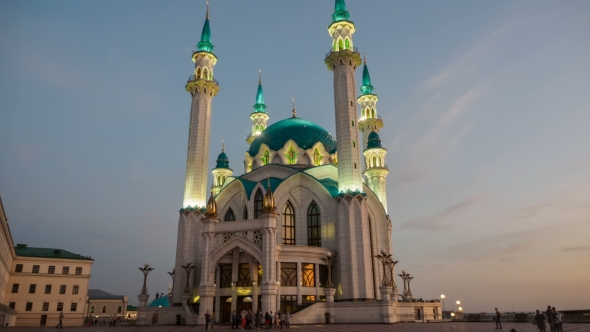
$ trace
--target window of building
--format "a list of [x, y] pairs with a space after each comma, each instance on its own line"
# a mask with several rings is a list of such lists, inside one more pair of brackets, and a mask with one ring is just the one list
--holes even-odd
[[118, 306], [117, 310], [117, 314], [121, 314], [122, 312], [122, 306]]
[[281, 264], [280, 262], [281, 270], [281, 286], [297, 286], [297, 263], [290, 263], [282, 262]]
[[62, 302], [58, 302], [57, 307], [57, 311], [63, 311], [63, 304]]
[[262, 283], [263, 271], [262, 267], [259, 263], [258, 268], [258, 285], [260, 285]]
[[232, 278], [232, 265], [230, 264], [221, 264], [220, 266], [219, 264], [220, 270], [220, 288], [231, 288]]
[[33, 265], [32, 269], [32, 273], [39, 273], [40, 267], [40, 265]]
[[290, 312], [288, 313], [295, 311], [295, 310], [297, 306], [297, 296], [295, 295], [282, 295], [280, 301], [280, 307], [281, 313], [285, 313]]
[[286, 153], [285, 154], [287, 161], [288, 164], [295, 164], [297, 160], [298, 153], [296, 151], [293, 146], [290, 146]]
[[233, 209], [230, 208], [226, 214], [224, 218], [225, 221], [235, 221], [236, 219], [234, 214]]
[[303, 263], [301, 264], [302, 270], [302, 286], [307, 287], [315, 287], [315, 273], [314, 264], [310, 263]]
[[82, 273], [82, 267], [76, 267], [75, 274], [77, 275], [81, 275]]
[[49, 303], [47, 302], [43, 302], [42, 311], [48, 311], [49, 307]]
[[66, 285], [61, 285], [60, 288], [59, 294], [65, 294], [66, 292]]
[[241, 263], [240, 265], [239, 263], [238, 279], [237, 286], [240, 287], [250, 287], [253, 285], [251, 284], [250, 269], [249, 264], [245, 263]]
[[19, 289], [19, 284], [13, 284], [12, 289], [12, 293], [18, 293]]
[[45, 294], [51, 294], [52, 286], [53, 285], [46, 285], [45, 290]]
[[75, 312], [77, 309], [77, 303], [71, 303], [71, 307], [70, 311]]
[[33, 302], [32, 304], [32, 302], [28, 302], [26, 303], [26, 307], [25, 311], [32, 311]]
[[244, 206], [243, 214], [243, 218], [244, 220], [248, 219], [248, 210], [246, 206]]
[[74, 285], [72, 289], [72, 294], [76, 295], [76, 293], [77, 295], [79, 291], [79, 287], [78, 285]]
[[313, 157], [314, 161], [313, 160], [314, 165], [319, 166], [321, 163], [321, 159], [323, 158], [318, 149], [316, 148], [314, 151]]
[[69, 266], [64, 266], [62, 269], [62, 274], [69, 274]]
[[29, 291], [30, 294], [34, 294], [36, 290], [36, 284], [30, 284]]
[[295, 213], [291, 203], [287, 201], [283, 215], [282, 233], [283, 241], [283, 245], [295, 245]]
[[22, 272], [23, 268], [23, 264], [16, 264], [15, 268], [15, 272]]
[[55, 274], [55, 266], [49, 266], [48, 269], [48, 274]]
[[261, 190], [259, 189], [258, 189], [255, 195], [254, 204], [254, 218], [256, 219], [262, 214], [263, 208], [263, 195]]
[[308, 246], [312, 246], [321, 247], [321, 233], [320, 216], [320, 212], [318, 207], [315, 201], [312, 201], [308, 209], [307, 214], [308, 242]]
[[107, 307], [106, 306], [102, 306], [101, 311], [102, 315], [103, 314], [107, 313]]
[[265, 165], [269, 164], [270, 158], [269, 151], [267, 150], [261, 159], [263, 163], [263, 165]]
[[89, 313], [92, 313], [90, 314], [94, 313], [95, 307], [94, 306], [90, 306]]
[[325, 287], [327, 283], [328, 275], [328, 270], [326, 265], [319, 265], [319, 270], [320, 278], [319, 283], [320, 281], [320, 287]]
[[15, 302], [9, 302], [9, 308], [13, 309], [14, 310], [16, 305]]

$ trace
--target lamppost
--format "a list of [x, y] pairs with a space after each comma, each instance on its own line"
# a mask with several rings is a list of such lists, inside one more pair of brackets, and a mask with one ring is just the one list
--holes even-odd
[[184, 269], [187, 274], [187, 281], [184, 289], [184, 293], [190, 293], [191, 290], [190, 285], [190, 274], [194, 268], [194, 267], [191, 262], [187, 262], [186, 265], [184, 265], [180, 266]]
[[141, 290], [140, 294], [147, 294], [148, 292], [146, 285], [147, 276], [154, 268], [149, 267], [149, 265], [150, 264], [146, 263], [143, 268], [139, 268], [139, 270], [143, 272], [144, 276], [144, 280], [142, 289]]
[[444, 294], [440, 294], [442, 295], [440, 296], [442, 300], [443, 308], [442, 317], [444, 320], [445, 316], [444, 303], [445, 296]]
[[331, 272], [333, 263], [337, 260], [335, 256], [332, 256], [331, 252], [327, 252], [327, 253], [326, 257], [320, 259], [326, 264], [328, 272], [326, 284], [326, 288], [333, 288], [334, 286], [331, 277]]
[[[391, 284], [387, 275], [386, 270], [387, 272], [386, 265], [388, 266], [390, 258], [391, 258], [391, 254], [387, 254], [385, 250], [383, 249], [382, 249], [380, 254], [376, 255], [375, 257], [382, 263], [383, 271], [383, 277], [381, 283], [382, 286], [387, 286], [391, 285]], [[392, 275], [392, 279], [393, 281], [393, 277]]]
[[174, 287], [174, 281], [175, 269], [173, 268], [172, 272], [167, 272], [172, 278], [172, 285], [170, 291], [171, 295], [173, 293]]

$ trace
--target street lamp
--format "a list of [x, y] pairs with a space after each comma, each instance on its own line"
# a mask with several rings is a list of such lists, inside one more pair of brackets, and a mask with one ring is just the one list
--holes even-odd
[[143, 286], [140, 292], [140, 294], [147, 294], [147, 289], [146, 285], [147, 275], [155, 268], [151, 268], [148, 263], [145, 263], [143, 268], [139, 268], [139, 270], [143, 272], [144, 276], [144, 281]]
[[462, 303], [458, 300], [457, 302], [456, 300], [456, 304], [459, 305]]
[[187, 274], [187, 281], [186, 285], [184, 289], [184, 293], [190, 293], [191, 289], [190, 284], [190, 275], [191, 271], [195, 268], [192, 264], [192, 262], [187, 262], [187, 264], [185, 265], [181, 265], [181, 266], [185, 271]]
[[444, 302], [445, 296], [444, 294], [440, 294], [442, 295], [440, 296], [442, 300], [443, 304], [443, 309], [442, 316], [443, 320], [445, 317]]
[[458, 310], [461, 311], [464, 309], [461, 307], [459, 307]]

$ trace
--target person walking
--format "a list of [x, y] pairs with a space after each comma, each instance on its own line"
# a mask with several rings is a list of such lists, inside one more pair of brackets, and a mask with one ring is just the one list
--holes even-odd
[[553, 319], [553, 314], [551, 308], [551, 306], [548, 306], [546, 312], [545, 312], [547, 320], [547, 322], [549, 326], [550, 332], [554, 332]]
[[290, 327], [290, 314], [288, 310], [284, 315], [284, 321], [286, 329], [289, 329]]
[[536, 314], [534, 317], [534, 321], [537, 326], [540, 332], [546, 332], [546, 326], [545, 321], [546, 319], [544, 315], [538, 310], [536, 310]]
[[265, 329], [270, 329], [271, 316], [270, 315], [267, 310], [265, 317]]
[[214, 311], [211, 315], [211, 330], [213, 330], [215, 325], [215, 315]]
[[562, 325], [562, 315], [560, 312], [556, 311], [555, 314], [555, 321], [554, 323], [556, 327], [555, 326], [556, 331], [561, 332], [563, 332]]
[[205, 330], [207, 331], [211, 322], [211, 315], [208, 310], [206, 310], [205, 317]]
[[495, 309], [495, 315], [496, 329], [502, 329], [501, 322], [501, 311], [500, 313], [496, 307]]
[[56, 329], [59, 328], [59, 329], [63, 329], [63, 321], [64, 315], [62, 310], [59, 315], [59, 322], [57, 326], [56, 325]]

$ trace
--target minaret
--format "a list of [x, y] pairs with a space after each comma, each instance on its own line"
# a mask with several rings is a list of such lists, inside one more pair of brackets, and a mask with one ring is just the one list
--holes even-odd
[[358, 100], [361, 110], [361, 117], [359, 121], [359, 129], [363, 135], [363, 148], [367, 150], [368, 137], [371, 132], [375, 132], [378, 133], [383, 126], [383, 121], [377, 117], [377, 109], [376, 104], [378, 100], [378, 96], [372, 92], [374, 88], [371, 83], [371, 80], [365, 56], [364, 62], [362, 84], [361, 91], [362, 93]]
[[381, 202], [387, 214], [386, 183], [386, 177], [389, 172], [387, 165], [385, 163], [385, 157], [387, 150], [382, 147], [379, 135], [373, 130], [368, 136], [367, 148], [365, 149], [364, 154], [366, 162], [366, 169], [364, 174], [367, 179], [367, 185], [377, 196]]
[[214, 47], [211, 41], [211, 32], [209, 20], [209, 7], [207, 7], [206, 19], [202, 30], [201, 39], [197, 46], [198, 50], [192, 54], [192, 59], [195, 64], [194, 74], [189, 79], [186, 85], [186, 90], [191, 93], [192, 99], [189, 132], [186, 172], [185, 190], [183, 204], [183, 208], [190, 207], [205, 207], [207, 200], [207, 186], [209, 143], [210, 138], [211, 106], [212, 98], [219, 92], [219, 85], [213, 78], [213, 69], [218, 59], [212, 52]]
[[251, 144], [254, 139], [267, 127], [267, 122], [270, 116], [265, 112], [266, 106], [264, 100], [264, 95], [262, 85], [262, 81], [261, 72], [259, 69], [259, 83], [256, 98], [256, 104], [253, 106], [255, 111], [251, 113], [250, 117], [252, 121], [252, 126], [251, 133], [246, 140], [248, 144]]
[[325, 62], [329, 70], [334, 72], [334, 91], [337, 149], [338, 167], [338, 192], [363, 192], [363, 186], [361, 172], [360, 151], [361, 147], [359, 140], [357, 124], [358, 120], [356, 107], [354, 103], [356, 99], [355, 90], [355, 68], [362, 63], [360, 54], [353, 49], [352, 35], [355, 31], [355, 24], [349, 20], [349, 15], [344, 0], [335, 0], [335, 12], [332, 15], [333, 21], [328, 30], [333, 40], [331, 52], [327, 55]]
[[224, 142], [222, 142], [222, 151], [219, 155], [216, 161], [216, 167], [212, 170], [213, 178], [213, 185], [211, 190], [213, 194], [217, 196], [221, 189], [227, 178], [233, 175], [233, 170], [229, 168], [229, 160], [225, 152]]

